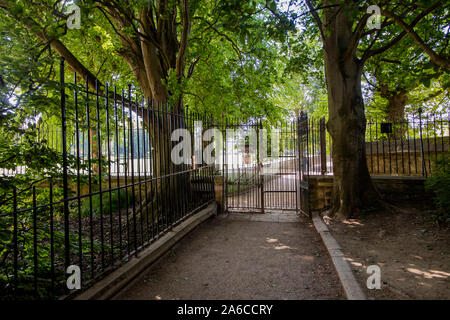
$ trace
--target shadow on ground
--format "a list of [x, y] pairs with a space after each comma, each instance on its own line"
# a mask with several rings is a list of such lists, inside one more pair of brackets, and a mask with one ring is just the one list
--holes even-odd
[[297, 218], [298, 222], [266, 222], [237, 218], [231, 215], [218, 217], [207, 221], [192, 232], [154, 265], [152, 266], [121, 293], [116, 299], [260, 299], [345, 299], [342, 288], [325, 248], [309, 220]]
[[[404, 204], [401, 210], [395, 213], [390, 213], [383, 211], [370, 213], [362, 217], [346, 220], [342, 222], [332, 221], [329, 227], [339, 243], [361, 286], [369, 299], [450, 299], [450, 231], [449, 227], [439, 228], [429, 220], [430, 212], [425, 209], [421, 210]], [[366, 271], [369, 265], [378, 265], [381, 269], [381, 290], [367, 290], [366, 283], [368, 275]]]

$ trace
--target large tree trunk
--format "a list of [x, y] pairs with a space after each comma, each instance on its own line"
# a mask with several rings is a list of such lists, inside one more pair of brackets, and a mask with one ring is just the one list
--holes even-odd
[[394, 90], [390, 90], [389, 86], [378, 79], [379, 85], [379, 90], [381, 97], [388, 101], [386, 116], [386, 121], [393, 123], [393, 131], [391, 135], [393, 139], [400, 139], [406, 132], [406, 128], [404, 125], [405, 107], [407, 103], [408, 99], [407, 90], [400, 88], [395, 88]]
[[329, 34], [324, 38], [325, 65], [328, 93], [329, 120], [327, 126], [333, 142], [332, 148], [334, 175], [333, 205], [330, 215], [341, 219], [350, 217], [358, 212], [366, 205], [378, 199], [378, 194], [374, 187], [368, 170], [366, 158], [365, 141], [366, 120], [364, 112], [364, 106], [361, 89], [361, 79], [363, 63], [356, 58], [355, 51], [347, 52], [351, 45], [352, 29], [352, 22], [345, 10], [326, 10], [324, 25], [330, 23]]
[[408, 99], [407, 93], [405, 90], [401, 90], [390, 95], [388, 99], [388, 107], [387, 120], [393, 124], [393, 131], [391, 135], [393, 139], [400, 139], [405, 137], [406, 132], [407, 128], [404, 123], [405, 119], [404, 120], [405, 114], [405, 107], [407, 103]]
[[[139, 13], [139, 33], [132, 36], [120, 30], [134, 28], [121, 12], [115, 5], [107, 6], [108, 12], [119, 30], [122, 47], [119, 53], [130, 67], [146, 99], [151, 102], [154, 112], [145, 108], [138, 110], [138, 114], [142, 117], [145, 127], [149, 134], [153, 152], [153, 175], [160, 177], [177, 171], [171, 160], [171, 132], [179, 126], [183, 127], [186, 125], [175, 120], [184, 115], [182, 99], [181, 95], [174, 105], [167, 107], [167, 102], [173, 93], [168, 90], [164, 83], [168, 78], [169, 70], [175, 70], [178, 81], [182, 81], [184, 74], [184, 62], [187, 49], [190, 26], [190, 18], [188, 0], [182, 0], [178, 2], [157, 1], [142, 8]], [[164, 215], [172, 215], [167, 211], [173, 211], [174, 201], [173, 197], [178, 194], [181, 184], [185, 193], [190, 192], [189, 173], [158, 179], [152, 189], [149, 185], [143, 194], [147, 194], [148, 203], [141, 203], [138, 209], [140, 213], [147, 212], [153, 201], [158, 198], [159, 208], [157, 208], [156, 219], [160, 219]], [[180, 15], [181, 27], [178, 33], [177, 15], [179, 11]], [[178, 40], [179, 32], [181, 36]]]
[[407, 92], [403, 90], [400, 91], [392, 94], [388, 97], [388, 105], [387, 120], [391, 121], [392, 122], [396, 121], [396, 122], [405, 120], [404, 119], [405, 111], [405, 107], [407, 103], [408, 99]]

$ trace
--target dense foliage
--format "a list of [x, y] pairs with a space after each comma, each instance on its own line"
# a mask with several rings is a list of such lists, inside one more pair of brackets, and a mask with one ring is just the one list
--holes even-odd
[[438, 222], [449, 223], [450, 221], [450, 168], [448, 167], [450, 162], [449, 159], [449, 155], [445, 154], [435, 161], [435, 166], [434, 171], [432, 176], [427, 179], [425, 184], [427, 191], [434, 193], [434, 199], [438, 212], [436, 219]]

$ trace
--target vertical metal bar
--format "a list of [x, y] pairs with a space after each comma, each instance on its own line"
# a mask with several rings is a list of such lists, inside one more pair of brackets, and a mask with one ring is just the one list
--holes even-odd
[[398, 157], [397, 146], [396, 125], [396, 119], [394, 119], [393, 122], [393, 131], [394, 143], [395, 161], [395, 169], [397, 174], [399, 174]]
[[409, 123], [406, 119], [405, 122], [405, 123], [407, 135], [407, 140], [408, 156], [408, 174], [411, 175], [412, 175], [411, 164], [411, 159], [410, 144], [410, 140], [409, 127]]
[[418, 111], [419, 115], [419, 130], [421, 147], [422, 163], [422, 170], [423, 176], [427, 177], [427, 172], [425, 164], [424, 149], [423, 139], [422, 124], [422, 110], [420, 107]]
[[374, 167], [373, 162], [374, 158], [373, 153], [372, 129], [372, 121], [370, 120], [368, 124], [369, 128], [369, 140], [370, 148], [371, 170], [371, 174], [374, 174]]
[[96, 107], [97, 132], [97, 136], [98, 168], [98, 182], [100, 213], [100, 231], [101, 253], [101, 262], [102, 270], [106, 269], [105, 268], [105, 259], [104, 238], [104, 232], [103, 209], [103, 205], [102, 174], [102, 154], [101, 145], [102, 147], [101, 138], [101, 129], [100, 125], [101, 121], [100, 116], [99, 88], [98, 80], [96, 80], [95, 83]]
[[[307, 175], [309, 175], [311, 171], [311, 163], [313, 166], [313, 159], [311, 159], [311, 154], [313, 158], [314, 156], [314, 151], [313, 136], [314, 134], [313, 129], [314, 119], [310, 119], [308, 116], [307, 121], [307, 133], [308, 131], [307, 140], [307, 146], [306, 150], [307, 154]], [[312, 144], [312, 149], [311, 147]]]
[[126, 219], [127, 241], [127, 254], [130, 255], [130, 237], [129, 216], [129, 206], [128, 183], [128, 164], [129, 164], [128, 160], [129, 146], [128, 148], [129, 142], [127, 132], [126, 123], [125, 100], [125, 93], [122, 88], [122, 119], [123, 129], [124, 151], [124, 164], [125, 162], [124, 171], [124, 182], [125, 190], [126, 212]]
[[391, 153], [392, 155], [391, 148], [391, 134], [389, 133], [387, 134], [388, 140], [388, 148], [389, 164], [389, 173], [392, 174], [392, 164]]
[[226, 119], [223, 114], [222, 116], [223, 126], [224, 126], [223, 131], [223, 160], [224, 166], [223, 164], [224, 170], [224, 212], [227, 213], [228, 211], [229, 204], [228, 195], [228, 175], [229, 165], [228, 161], [229, 157], [228, 145], [227, 144], [228, 139], [226, 131], [228, 127], [228, 116]]
[[[78, 98], [77, 79], [77, 75], [78, 74], [74, 73], [74, 82], [75, 90], [74, 88], [75, 118], [75, 123], [76, 145], [77, 171], [77, 198], [78, 220], [78, 244], [79, 248], [78, 253], [78, 260], [81, 274], [83, 274], [83, 270], [82, 237], [82, 225], [81, 202], [81, 191], [80, 162], [80, 148], [79, 125], [79, 121]], [[53, 209], [51, 206], [51, 212]]]
[[428, 167], [427, 171], [431, 172], [431, 162], [430, 139], [430, 135], [429, 131], [431, 130], [429, 128], [430, 120], [428, 116], [426, 123], [427, 133], [427, 143], [428, 151], [427, 149], [428, 161]]
[[[105, 85], [105, 105], [106, 111], [105, 109], [106, 115], [106, 137], [107, 135], [106, 141], [107, 145], [108, 171], [108, 191], [109, 201], [110, 231], [109, 229], [110, 235], [110, 264], [113, 265], [114, 261], [114, 244], [113, 221], [112, 198], [111, 163], [111, 140], [110, 125], [109, 102], [109, 85], [107, 82]], [[118, 209], [120, 212], [120, 207]]]
[[[178, 212], [177, 215], [178, 219], [180, 219], [184, 218], [184, 200], [183, 193], [182, 176], [179, 172], [184, 169], [183, 168], [183, 162], [182, 164], [178, 166], [174, 164], [173, 163], [176, 174], [176, 180], [175, 180], [177, 192], [178, 193], [177, 198], [177, 208]], [[174, 125], [172, 130], [182, 129], [181, 116], [181, 112], [179, 112], [175, 113], [175, 109], [173, 109]]]
[[[180, 183], [181, 205], [181, 216], [184, 217], [187, 212], [187, 202], [186, 204], [187, 199], [186, 194], [183, 190], [183, 187]], [[180, 113], [178, 117], [178, 128], [182, 129], [186, 129], [187, 128], [186, 123], [186, 119], [185, 110], [182, 110], [184, 111]], [[188, 163], [184, 160], [181, 166], [180, 167], [180, 171], [184, 171], [188, 170]], [[179, 176], [182, 182], [187, 184], [189, 182], [187, 178], [186, 174], [180, 174]], [[187, 157], [184, 153], [184, 159], [187, 160]]]
[[91, 138], [90, 117], [89, 94], [89, 88], [87, 75], [85, 79], [86, 93], [86, 122], [87, 130], [88, 138], [87, 136], [88, 144], [87, 142], [88, 164], [88, 185], [89, 191], [88, 189], [89, 197], [89, 216], [90, 238], [90, 252], [91, 274], [91, 278], [93, 279], [95, 274], [94, 261], [94, 239], [93, 218], [93, 214], [92, 191], [92, 170], [91, 147]]
[[115, 137], [115, 156], [117, 172], [116, 173], [117, 182], [116, 183], [117, 187], [118, 207], [118, 213], [119, 219], [118, 223], [119, 233], [119, 256], [121, 257], [123, 256], [122, 237], [122, 218], [121, 213], [122, 209], [121, 196], [120, 194], [122, 190], [120, 180], [120, 155], [119, 142], [120, 138], [119, 133], [119, 124], [118, 120], [117, 101], [117, 89], [114, 85], [114, 115]]
[[142, 188], [141, 173], [141, 168], [140, 163], [141, 159], [140, 146], [140, 141], [139, 114], [139, 107], [140, 109], [138, 98], [138, 93], [136, 92], [135, 102], [136, 104], [135, 108], [136, 124], [136, 129], [137, 151], [137, 167], [138, 177], [139, 195], [140, 213], [141, 211], [140, 218], [140, 227], [141, 241], [141, 245], [143, 245], [144, 241], [143, 224], [142, 226], [144, 213], [143, 214], [142, 206], [143, 202], [142, 201], [142, 193], [141, 186]]
[[168, 226], [170, 229], [175, 220], [174, 215], [173, 202], [169, 200], [169, 194], [172, 194], [173, 188], [172, 184], [171, 167], [170, 160], [168, 156], [170, 153], [170, 136], [171, 126], [170, 117], [168, 109], [168, 104], [164, 102], [163, 107], [163, 115], [165, 110], [165, 115], [163, 118], [165, 123], [167, 121], [166, 125], [166, 129], [167, 133], [164, 135], [165, 149], [164, 155], [166, 156], [164, 160], [167, 170], [166, 172], [169, 176], [166, 178], [168, 189], [166, 189], [167, 194], [165, 195], [168, 199], [169, 215], [170, 221]]
[[[148, 198], [148, 190], [147, 167], [147, 143], [148, 138], [145, 129], [145, 121], [147, 121], [147, 128], [149, 128], [149, 115], [148, 104], [149, 100], [147, 98], [147, 101], [144, 100], [142, 108], [142, 117], [143, 123], [142, 127], [143, 147], [143, 156], [144, 160], [143, 164], [144, 168], [143, 167], [144, 173], [144, 188], [145, 196], [146, 218], [146, 231], [147, 237], [146, 242], [150, 241], [151, 237], [149, 233], [149, 208], [150, 204]], [[146, 101], [147, 102], [147, 110], [145, 106]]]
[[438, 159], [437, 142], [437, 135], [436, 118], [436, 114], [434, 114], [433, 123], [434, 142], [435, 156], [435, 160], [437, 164]]
[[165, 190], [165, 172], [166, 174], [164, 163], [164, 151], [163, 142], [164, 136], [163, 121], [162, 107], [161, 103], [155, 101], [156, 105], [157, 117], [157, 128], [158, 142], [159, 158], [158, 156], [159, 164], [158, 180], [159, 182], [159, 195], [161, 208], [160, 212], [161, 216], [161, 227], [160, 229], [162, 233], [166, 230], [167, 222]]
[[414, 117], [413, 119], [413, 131], [414, 147], [414, 155], [415, 167], [416, 175], [418, 172], [417, 158], [417, 154], [416, 137], [416, 131]]
[[[239, 157], [240, 151], [242, 150], [237, 149], [236, 152], [236, 165], [238, 172], [238, 186], [240, 186], [240, 173], [241, 163]], [[238, 190], [237, 203], [237, 207], [241, 207], [243, 206], [242, 201], [242, 197], [240, 197], [239, 192]], [[235, 122], [238, 127], [239, 122], [236, 118]], [[243, 128], [243, 124], [241, 124], [240, 128]], [[237, 147], [239, 148], [238, 146], [239, 142], [237, 142]]]
[[[176, 218], [178, 221], [184, 218], [184, 201], [183, 192], [182, 181], [183, 181], [182, 176], [178, 171], [183, 170], [184, 161], [181, 165], [177, 165], [171, 162], [174, 174], [174, 188], [177, 193], [175, 205], [176, 214]], [[181, 116], [180, 112], [175, 113], [175, 108], [172, 108], [172, 127], [171, 132], [178, 129], [182, 128]], [[171, 139], [169, 134], [169, 139], [171, 147], [173, 146], [173, 141], [172, 143]]]
[[[157, 233], [157, 225], [155, 219], [155, 212], [157, 212], [157, 207], [156, 203], [157, 201], [157, 197], [155, 183], [158, 183], [155, 179], [155, 165], [154, 148], [155, 144], [154, 118], [152, 106], [153, 106], [152, 101], [148, 98], [147, 107], [148, 105], [148, 134], [149, 138], [148, 142], [149, 154], [149, 175], [150, 181], [151, 211], [151, 240], [155, 240]], [[151, 112], [151, 117], [149, 116]]]
[[[158, 158], [156, 154], [156, 149], [158, 145], [157, 132], [156, 127], [157, 119], [155, 123], [155, 107], [154, 100], [151, 100], [152, 124], [152, 138], [153, 136], [152, 145], [152, 155], [151, 153], [153, 167], [152, 170], [152, 181], [153, 187], [151, 188], [155, 190], [155, 198], [153, 202], [154, 204], [152, 212], [152, 217], [154, 226], [153, 229], [155, 230], [156, 236], [159, 235], [160, 230], [159, 226], [160, 222], [159, 216], [160, 208], [159, 204], [158, 181], [157, 177], [159, 171], [158, 162]], [[155, 212], [156, 214], [156, 225], [155, 222]]]
[[66, 133], [67, 129], [66, 122], [66, 108], [65, 85], [65, 75], [64, 71], [65, 67], [64, 58], [61, 58], [60, 63], [60, 81], [61, 89], [60, 87], [61, 101], [61, 110], [62, 132], [62, 145], [63, 167], [63, 181], [64, 215], [64, 226], [65, 260], [65, 264], [66, 270], [70, 263], [70, 245], [69, 214], [68, 191], [68, 169], [67, 148]]
[[[198, 115], [196, 112], [192, 112], [191, 122], [191, 126], [194, 138], [193, 140], [193, 144], [194, 156], [195, 154], [195, 141], [196, 137], [195, 130], [195, 122], [198, 121]], [[191, 176], [192, 181], [194, 182], [196, 187], [194, 188], [198, 188], [198, 174], [199, 170], [197, 166], [197, 162], [198, 160], [196, 156], [195, 157], [195, 161], [193, 165], [193, 170]], [[191, 192], [191, 208], [195, 208], [197, 204], [197, 199], [198, 193], [194, 192]]]
[[[252, 194], [251, 189], [247, 189], [246, 192], [247, 202], [247, 206], [249, 207], [251, 203], [250, 198], [251, 192]], [[245, 175], [246, 181], [248, 181], [249, 173], [250, 175], [249, 171], [250, 169], [251, 170], [251, 166], [249, 170], [248, 163], [245, 163]], [[248, 156], [250, 159], [250, 148], [248, 151]], [[252, 127], [250, 124], [250, 129], [252, 129]], [[249, 188], [249, 186], [246, 187]], [[250, 137], [249, 138], [250, 140]], [[248, 185], [248, 182], [247, 183]]]
[[[53, 198], [53, 182], [54, 181], [50, 180], [49, 200], [50, 220], [50, 250], [51, 272], [51, 278], [52, 292], [55, 292], [55, 260], [54, 239], [54, 219]], [[82, 270], [81, 267], [81, 263], [80, 266], [80, 270]]]
[[[378, 122], [376, 117], [375, 122], [375, 130], [376, 148], [376, 152], [377, 168], [377, 172], [379, 175], [380, 171], [380, 167], [379, 152], [379, 147], [378, 130]], [[383, 164], [384, 162], [384, 157], [383, 159]]]
[[17, 290], [18, 286], [19, 279], [18, 278], [18, 229], [17, 196], [17, 190], [15, 186], [13, 188], [13, 255], [14, 263], [13, 261], [14, 277], [14, 289]]
[[133, 224], [134, 240], [133, 238], [134, 244], [135, 255], [137, 256], [137, 227], [136, 206], [136, 202], [135, 183], [134, 160], [134, 146], [133, 131], [133, 127], [132, 106], [133, 102], [131, 90], [131, 83], [128, 87], [129, 109], [129, 115], [130, 119], [129, 119], [131, 147], [131, 176], [132, 198], [133, 199], [132, 204]]
[[34, 288], [37, 294], [38, 290], [38, 281], [37, 283], [38, 275], [38, 252], [37, 243], [38, 239], [37, 230], [37, 214], [36, 193], [36, 188], [34, 185], [32, 189], [33, 195], [33, 262], [34, 268], [33, 266], [34, 276]]
[[404, 146], [403, 141], [404, 137], [403, 126], [403, 119], [400, 119], [400, 123], [399, 121], [400, 127], [400, 133], [401, 151], [401, 155], [402, 167], [402, 171], [403, 175], [405, 174], [404, 157]]
[[[445, 153], [444, 146], [444, 137], [445, 133], [444, 130], [444, 124], [443, 115], [441, 112], [441, 151], [443, 155]], [[444, 172], [446, 172], [446, 161], [443, 161]]]
[[[258, 188], [259, 182], [259, 177], [256, 175], [258, 174], [257, 169], [258, 165], [257, 161], [253, 161], [251, 165], [252, 183], [251, 188], [252, 186], [252, 200], [251, 207], [254, 208], [258, 208], [259, 198]], [[261, 137], [262, 131], [262, 130], [257, 133], [258, 135], [257, 140], [262, 141]], [[260, 146], [259, 148], [261, 151], [261, 142], [260, 141]], [[255, 124], [252, 126], [255, 127]], [[256, 126], [257, 128], [257, 123]]]
[[258, 173], [260, 177], [261, 193], [261, 211], [263, 215], [265, 213], [264, 190], [264, 181], [263, 166], [260, 151], [260, 147], [259, 147], [261, 142], [259, 138], [259, 133], [262, 128], [262, 122], [263, 121], [259, 120], [259, 126], [257, 126], [257, 155], [258, 169]]
[[312, 173], [315, 173], [315, 119], [313, 118], [310, 119], [311, 133], [311, 154], [312, 154], [311, 161]]
[[[385, 175], [386, 171], [386, 166], [385, 151], [385, 142], [386, 141], [382, 140], [382, 146], [383, 162], [383, 172]], [[381, 129], [380, 132], [381, 134]]]
[[[285, 157], [284, 153], [286, 145], [285, 144], [284, 136], [285, 122], [281, 120], [280, 125], [280, 132], [279, 136], [280, 142], [282, 148], [279, 154], [279, 165], [275, 177], [276, 177], [275, 181], [277, 181], [277, 186], [276, 190], [280, 190], [285, 191], [286, 185], [284, 178], [285, 168]], [[276, 200], [277, 198], [279, 203], [278, 208], [282, 209], [286, 209], [286, 192], [278, 192], [273, 194]]]
[[222, 180], [223, 178], [222, 185], [222, 198], [223, 207], [222, 209], [224, 213], [226, 210], [226, 202], [225, 193], [226, 183], [225, 164], [225, 144], [226, 138], [225, 134], [224, 121], [224, 113], [222, 113], [221, 118], [221, 123], [220, 123], [222, 135], [222, 162]]
[[325, 129], [326, 131], [325, 122], [325, 117], [322, 117], [320, 121], [320, 142], [321, 162], [321, 173], [322, 175], [326, 174], [327, 170], [326, 165], [326, 144]]
[[148, 132], [148, 145], [149, 163], [148, 161], [149, 169], [150, 186], [151, 206], [151, 239], [154, 239], [155, 235], [155, 207], [156, 197], [154, 193], [154, 181], [155, 183], [154, 176], [155, 169], [154, 162], [154, 151], [153, 153], [154, 147], [154, 133], [153, 114], [150, 118], [150, 114], [152, 111], [152, 104], [150, 98], [147, 98], [147, 120], [148, 126], [147, 130]]

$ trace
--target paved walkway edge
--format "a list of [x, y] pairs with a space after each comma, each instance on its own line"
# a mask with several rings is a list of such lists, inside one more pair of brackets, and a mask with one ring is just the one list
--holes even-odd
[[344, 259], [344, 255], [339, 245], [335, 239], [331, 234], [327, 226], [316, 212], [313, 216], [313, 223], [317, 231], [320, 235], [325, 246], [332, 260], [348, 300], [366, 300], [366, 297], [361, 288], [354, 275], [348, 262]]
[[189, 218], [174, 228], [169, 232], [156, 241], [147, 248], [140, 252], [138, 257], [134, 257], [128, 262], [98, 282], [90, 288], [76, 297], [75, 300], [106, 300], [111, 298], [117, 294], [154, 262], [163, 255], [180, 240], [197, 226], [212, 216], [217, 214], [217, 207], [216, 203], [212, 203], [207, 207]]

